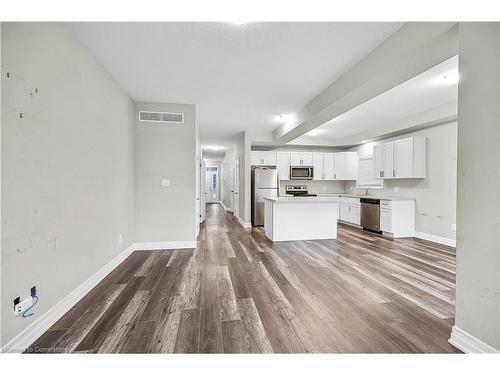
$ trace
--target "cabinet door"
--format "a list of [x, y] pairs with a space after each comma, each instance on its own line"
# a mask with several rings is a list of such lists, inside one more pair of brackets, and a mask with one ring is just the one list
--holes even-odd
[[380, 211], [380, 229], [384, 232], [392, 232], [392, 210], [382, 209]]
[[346, 175], [346, 179], [349, 180], [355, 180], [357, 179], [358, 171], [358, 160], [357, 153], [353, 152], [348, 152], [350, 153], [346, 153], [346, 169], [347, 167]]
[[313, 156], [313, 162], [314, 172], [313, 170], [314, 176], [313, 180], [323, 180], [325, 179], [324, 172], [324, 157], [322, 153], [314, 153]]
[[334, 155], [336, 154], [325, 154], [327, 153], [323, 154], [323, 167], [324, 179], [327, 180], [334, 180], [335, 165], [334, 160]]
[[350, 222], [357, 225], [360, 225], [360, 206], [350, 205]]
[[383, 178], [384, 176], [384, 159], [383, 144], [379, 144], [374, 146], [373, 147], [374, 164], [375, 170], [375, 178]]
[[313, 164], [313, 153], [302, 153], [302, 165], [307, 166], [312, 166]]
[[302, 157], [302, 153], [298, 152], [291, 152], [290, 155], [290, 162], [292, 166], [297, 166], [301, 165]]
[[343, 180], [347, 179], [347, 155], [344, 153], [335, 153], [335, 159], [334, 166], [335, 166], [334, 173], [334, 179], [337, 180]]
[[340, 205], [340, 220], [347, 222], [350, 222], [351, 218], [350, 213], [350, 207], [348, 204], [342, 203]]
[[276, 161], [277, 163], [276, 156], [276, 152], [269, 151], [266, 151], [262, 152], [262, 158], [264, 162], [263, 164], [267, 166], [276, 166]]
[[394, 143], [392, 142], [386, 142], [388, 143], [384, 143], [383, 147], [384, 173], [384, 178], [393, 178], [394, 176]]
[[394, 177], [401, 178], [408, 178], [413, 177], [413, 143], [412, 138], [407, 138], [394, 141], [394, 167], [395, 173]]
[[290, 153], [277, 153], [277, 164], [278, 176], [280, 180], [288, 180], [290, 179], [289, 175], [290, 171]]
[[262, 155], [260, 151], [251, 151], [251, 165], [261, 165], [263, 161]]

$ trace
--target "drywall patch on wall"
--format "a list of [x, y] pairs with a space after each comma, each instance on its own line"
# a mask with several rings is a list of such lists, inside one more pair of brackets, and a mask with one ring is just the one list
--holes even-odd
[[[126, 93], [80, 42], [66, 24], [58, 23], [3, 23], [2, 28], [2, 65], [11, 73], [9, 78], [2, 76], [2, 211], [2, 342], [7, 342], [28, 326], [32, 321], [47, 312], [67, 295], [131, 244], [132, 172], [132, 123], [130, 117], [132, 102]], [[31, 318], [22, 319], [11, 314], [13, 299], [18, 296], [26, 297], [35, 284], [40, 298]]]

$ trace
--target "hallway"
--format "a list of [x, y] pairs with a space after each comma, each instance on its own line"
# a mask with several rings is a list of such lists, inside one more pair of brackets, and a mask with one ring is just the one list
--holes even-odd
[[338, 240], [281, 242], [273, 243], [266, 238], [262, 228], [243, 229], [232, 214], [225, 213], [220, 204], [208, 204], [206, 212], [207, 217], [201, 229], [196, 250], [139, 251], [132, 254], [29, 348], [28, 352], [214, 353], [371, 353], [375, 352], [432, 353], [454, 352], [448, 341], [454, 320], [455, 272], [455, 250], [449, 247], [415, 239], [392, 240], [345, 225], [338, 225]]

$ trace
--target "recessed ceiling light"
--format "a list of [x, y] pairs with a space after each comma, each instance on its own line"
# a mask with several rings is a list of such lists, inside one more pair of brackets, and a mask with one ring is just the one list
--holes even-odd
[[236, 21], [230, 21], [231, 24], [238, 25], [243, 25], [251, 22], [249, 21], [238, 20]]
[[459, 75], [457, 70], [455, 70], [448, 72], [441, 76], [441, 82], [447, 85], [450, 85], [458, 83], [459, 79]]
[[274, 117], [275, 121], [281, 123], [287, 122], [290, 117], [290, 115], [286, 114], [281, 114]]
[[325, 131], [322, 129], [314, 129], [310, 131], [306, 134], [309, 136], [316, 136], [323, 133]]
[[204, 146], [201, 148], [210, 150], [215, 151], [219, 151], [223, 149], [223, 147], [221, 146], [209, 145], [211, 146]]

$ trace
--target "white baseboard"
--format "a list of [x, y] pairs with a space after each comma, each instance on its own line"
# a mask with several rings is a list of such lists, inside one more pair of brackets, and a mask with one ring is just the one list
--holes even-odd
[[165, 242], [151, 242], [133, 243], [132, 247], [134, 251], [142, 251], [157, 250], [176, 249], [180, 249], [197, 248], [197, 241], [167, 241]]
[[104, 266], [83, 283], [63, 298], [57, 304], [44, 314], [34, 321], [15, 337], [2, 347], [1, 351], [9, 353], [19, 353], [23, 351], [35, 341], [76, 304], [102, 280], [134, 251], [141, 251], [171, 249], [179, 249], [194, 248], [198, 245], [196, 241], [169, 241], [165, 242], [153, 242], [135, 243], [131, 245]]
[[104, 266], [79, 286], [64, 297], [54, 306], [48, 311], [35, 320], [22, 331], [2, 347], [2, 352], [7, 353], [19, 353], [23, 351], [35, 341], [78, 302], [91, 290], [113, 270], [133, 252], [133, 245], [131, 245]]
[[225, 211], [230, 212], [234, 211], [231, 209], [233, 208], [230, 208], [224, 205], [225, 204], [221, 201], [220, 203]]
[[252, 224], [248, 222], [246, 222], [238, 216], [237, 217], [237, 218], [239, 222], [244, 228], [249, 229], [247, 228], [252, 228]]
[[414, 233], [414, 237], [434, 242], [449, 246], [456, 247], [456, 240], [451, 239], [431, 234], [420, 232], [415, 231]]
[[500, 353], [500, 350], [496, 349], [488, 344], [487, 344], [456, 326], [453, 326], [451, 336], [449, 340], [448, 339], [449, 343], [460, 350], [465, 353]]

